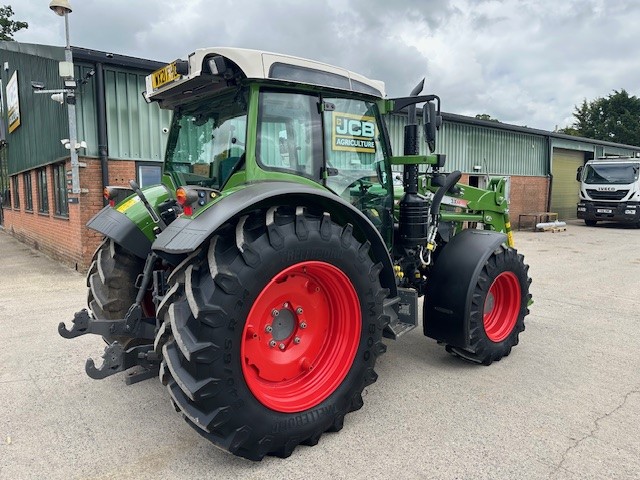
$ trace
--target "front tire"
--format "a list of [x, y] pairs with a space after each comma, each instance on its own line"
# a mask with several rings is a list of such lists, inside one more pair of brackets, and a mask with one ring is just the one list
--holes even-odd
[[587, 226], [592, 227], [596, 226], [597, 222], [597, 220], [591, 219], [585, 219], [584, 221], [586, 225]]
[[386, 322], [381, 307], [388, 292], [379, 283], [380, 264], [374, 264], [368, 254], [369, 242], [361, 243], [352, 236], [352, 225], [340, 226], [331, 220], [329, 214], [314, 215], [299, 207], [295, 209], [280, 207], [250, 214], [220, 229], [206, 247], [170, 279], [170, 290], [159, 310], [173, 337], [164, 346], [161, 379], [167, 386], [177, 410], [181, 411], [189, 424], [216, 445], [236, 455], [260, 461], [266, 454], [288, 457], [299, 443], [315, 446], [323, 432], [341, 430], [345, 414], [362, 407], [362, 390], [378, 378], [374, 370], [376, 357], [386, 350], [380, 339]]
[[524, 318], [529, 312], [528, 305], [531, 298], [529, 287], [531, 280], [528, 276], [528, 267], [524, 262], [524, 257], [512, 248], [502, 245], [488, 258], [477, 278], [474, 288], [469, 316], [469, 350], [447, 345], [447, 351], [464, 359], [487, 365], [510, 354], [512, 348], [518, 344], [520, 333], [525, 330]]

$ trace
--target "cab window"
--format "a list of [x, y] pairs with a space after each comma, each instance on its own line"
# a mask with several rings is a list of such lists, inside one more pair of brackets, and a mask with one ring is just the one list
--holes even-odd
[[257, 148], [256, 155], [258, 163], [267, 170], [275, 170], [294, 173], [319, 181], [322, 164], [321, 121], [318, 111], [318, 97], [309, 95], [267, 91], [260, 94]]

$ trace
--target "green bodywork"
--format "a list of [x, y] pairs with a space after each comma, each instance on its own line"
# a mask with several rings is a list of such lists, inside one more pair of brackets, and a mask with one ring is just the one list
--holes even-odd
[[[143, 203], [139, 200], [141, 199], [135, 193], [113, 207], [138, 226], [138, 227], [152, 243], [156, 237], [154, 229], [157, 225], [152, 219]], [[175, 188], [171, 189], [172, 185], [155, 185], [143, 189], [144, 194], [150, 205], [157, 209], [158, 205], [170, 198], [170, 192], [174, 192]]]
[[[242, 94], [246, 103], [246, 141], [243, 146], [244, 165], [221, 185], [213, 185], [216, 191], [205, 205], [195, 208], [191, 214], [182, 217], [195, 219], [203, 215], [221, 200], [254, 183], [275, 180], [299, 183], [322, 189], [329, 188], [328, 175], [313, 179], [295, 172], [277, 171], [260, 163], [256, 154], [259, 149], [260, 122], [259, 113], [262, 91], [273, 90], [274, 86], [264, 81], [245, 81], [235, 94], [234, 100]], [[459, 193], [447, 195], [441, 207], [440, 220], [444, 222], [456, 222], [456, 231], [464, 227], [465, 222], [475, 222], [483, 224], [484, 228], [508, 234], [510, 244], [512, 239], [508, 217], [508, 206], [505, 190], [505, 178], [492, 178], [487, 190], [459, 184]], [[379, 168], [378, 180], [360, 179], [341, 193], [362, 211], [369, 212], [368, 216], [372, 221], [380, 217], [381, 205], [386, 205], [389, 210], [393, 209], [393, 217], [398, 221], [398, 201], [403, 193], [402, 187], [392, 184], [391, 165], [423, 165], [432, 166], [437, 163], [435, 155], [392, 156], [388, 139], [379, 134], [381, 144], [376, 151], [376, 155], [384, 155], [384, 165]], [[158, 205], [175, 195], [176, 189], [185, 184], [185, 176], [174, 169], [165, 169], [162, 179], [162, 184], [142, 189], [151, 207], [157, 210]], [[152, 243], [156, 236], [154, 230], [156, 226], [142, 202], [136, 200], [138, 195], [133, 195], [114, 207], [136, 224]], [[373, 112], [368, 114], [382, 122], [381, 107], [386, 111], [388, 102], [377, 101], [366, 95], [352, 92], [344, 96], [352, 101], [368, 102]], [[277, 91], [293, 94], [314, 95], [321, 99], [330, 96], [340, 96], [335, 93], [327, 94], [322, 88], [308, 86], [283, 87], [280, 83]], [[438, 187], [431, 185], [430, 175], [420, 174], [419, 179], [419, 193], [428, 196], [436, 192]], [[390, 250], [392, 247], [393, 235], [387, 221], [387, 226], [376, 225]], [[232, 95], [228, 89], [213, 98]], [[173, 130], [180, 132], [175, 119]], [[172, 149], [168, 147], [167, 156], [171, 155]], [[389, 191], [388, 204], [385, 196]]]

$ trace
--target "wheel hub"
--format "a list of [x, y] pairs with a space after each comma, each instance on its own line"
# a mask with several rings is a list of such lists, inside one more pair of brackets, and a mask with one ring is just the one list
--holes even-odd
[[286, 308], [282, 308], [281, 310], [275, 310], [278, 314], [273, 319], [271, 334], [274, 340], [279, 341], [284, 340], [291, 336], [296, 326], [296, 320], [292, 311]]

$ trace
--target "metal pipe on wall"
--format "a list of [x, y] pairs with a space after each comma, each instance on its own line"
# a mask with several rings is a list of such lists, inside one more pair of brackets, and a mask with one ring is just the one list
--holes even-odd
[[[109, 184], [108, 161], [108, 142], [107, 129], [106, 106], [106, 98], [103, 63], [95, 63], [96, 73], [96, 109], [98, 133], [98, 154], [100, 159], [101, 165], [102, 183], [103, 189]], [[104, 206], [107, 204], [107, 200], [103, 199]]]

